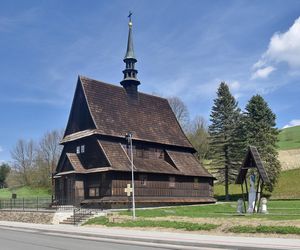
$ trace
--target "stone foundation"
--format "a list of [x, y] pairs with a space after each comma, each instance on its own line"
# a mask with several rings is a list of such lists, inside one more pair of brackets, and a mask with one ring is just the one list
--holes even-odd
[[2, 211], [4, 210], [0, 211], [0, 220], [3, 221], [14, 221], [30, 223], [43, 224], [51, 224], [53, 220], [54, 214], [53, 212], [41, 212], [37, 211], [33, 212], [21, 211], [20, 212], [16, 211]]

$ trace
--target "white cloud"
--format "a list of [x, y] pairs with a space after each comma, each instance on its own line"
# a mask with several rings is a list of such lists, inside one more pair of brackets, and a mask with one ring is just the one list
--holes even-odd
[[293, 119], [295, 120], [292, 120], [287, 124], [282, 128], [287, 128], [296, 126], [300, 126], [300, 119]]
[[266, 67], [257, 69], [252, 75], [251, 79], [255, 79], [260, 78], [264, 79], [268, 77], [274, 70], [277, 70], [272, 66], [268, 66]]
[[259, 60], [253, 65], [253, 69], [256, 71], [252, 74], [252, 79], [259, 78], [266, 78], [276, 69], [272, 65], [280, 63], [287, 63], [291, 70], [295, 71], [296, 70], [300, 70], [300, 17], [295, 20], [295, 21], [291, 27], [287, 31], [282, 33], [276, 32], [271, 38], [268, 47], [267, 51], [263, 53], [260, 60]]
[[228, 84], [230, 89], [233, 91], [238, 91], [239, 90], [241, 86], [239, 82], [238, 81], [235, 81], [231, 82]]

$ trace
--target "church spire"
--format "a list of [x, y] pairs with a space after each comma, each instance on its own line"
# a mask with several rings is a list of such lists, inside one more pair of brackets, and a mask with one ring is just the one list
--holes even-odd
[[126, 65], [126, 68], [122, 71], [124, 75], [123, 79], [120, 83], [125, 89], [128, 95], [128, 96], [132, 97], [136, 99], [138, 96], [138, 92], [137, 87], [140, 83], [138, 79], [137, 80], [137, 75], [138, 71], [135, 68], [135, 64], [137, 61], [134, 54], [133, 44], [132, 31], [132, 22], [131, 18], [132, 14], [130, 11], [128, 16], [129, 20], [129, 30], [128, 37], [127, 48], [125, 56], [123, 60]]
[[134, 53], [132, 33], [132, 22], [131, 18], [132, 14], [133, 13], [129, 12], [129, 17], [128, 15], [129, 20], [128, 27], [129, 25], [129, 30], [127, 46], [126, 54], [124, 58], [125, 59], [136, 59]]

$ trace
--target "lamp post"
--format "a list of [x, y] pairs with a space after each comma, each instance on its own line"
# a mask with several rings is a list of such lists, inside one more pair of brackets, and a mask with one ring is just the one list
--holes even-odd
[[135, 214], [135, 196], [134, 189], [135, 191], [134, 184], [134, 172], [133, 155], [132, 138], [132, 133], [130, 132], [125, 135], [127, 136], [125, 136], [127, 140], [129, 145], [130, 145], [130, 153], [131, 167], [132, 183], [132, 207], [133, 215], [133, 219], [134, 221], [136, 217]]

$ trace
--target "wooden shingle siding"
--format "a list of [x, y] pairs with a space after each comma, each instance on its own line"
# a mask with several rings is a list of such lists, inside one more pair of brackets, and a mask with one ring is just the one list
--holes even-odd
[[[206, 197], [211, 195], [211, 187], [208, 179], [203, 179], [197, 189], [194, 186], [193, 178], [184, 178], [178, 177], [175, 180], [175, 187], [170, 189], [169, 182], [169, 176], [165, 175], [158, 178], [154, 175], [148, 175], [147, 181], [147, 185], [143, 186], [138, 178], [135, 181], [135, 196], [153, 196], [176, 197]], [[131, 180], [129, 175], [115, 173], [112, 183], [113, 196], [126, 196], [126, 194], [123, 189], [126, 188], [127, 184], [131, 184]]]

